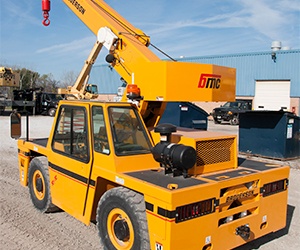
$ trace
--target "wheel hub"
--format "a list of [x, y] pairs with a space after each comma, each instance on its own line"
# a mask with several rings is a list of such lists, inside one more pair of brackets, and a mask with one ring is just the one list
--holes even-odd
[[37, 178], [39, 179], [36, 179], [36, 184], [35, 182], [36, 188], [36, 189], [38, 192], [42, 192], [43, 188], [43, 184], [41, 178]]
[[129, 229], [127, 222], [123, 219], [119, 220], [117, 220], [114, 224], [114, 231], [117, 238], [122, 241], [126, 241], [128, 240], [130, 236]]

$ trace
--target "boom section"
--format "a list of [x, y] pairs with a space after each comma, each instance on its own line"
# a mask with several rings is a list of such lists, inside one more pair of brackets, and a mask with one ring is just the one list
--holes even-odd
[[[108, 63], [112, 66], [127, 83], [127, 91], [129, 85], [134, 83], [140, 90], [140, 98], [146, 101], [226, 101], [235, 99], [235, 69], [207, 64], [170, 61], [162, 61], [147, 47], [150, 43], [150, 38], [132, 25], [102, 0], [63, 0], [68, 7], [90, 28], [93, 33], [97, 35], [97, 40], [105, 46], [109, 50], [109, 54], [106, 59]], [[121, 99], [126, 100], [126, 91]]]
[[112, 31], [116, 37], [115, 46], [113, 50], [116, 60], [115, 64], [123, 64], [115, 67], [118, 72], [124, 79], [128, 81], [130, 80], [132, 71], [134, 70], [131, 65], [132, 63], [151, 62], [160, 61], [160, 59], [150, 50], [145, 46], [149, 44], [149, 37], [132, 25], [102, 0], [62, 0], [78, 17], [97, 37], [100, 29], [106, 27]]

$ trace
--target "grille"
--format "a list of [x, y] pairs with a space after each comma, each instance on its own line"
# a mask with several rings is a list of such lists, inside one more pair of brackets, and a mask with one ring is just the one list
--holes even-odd
[[201, 166], [220, 163], [225, 162], [229, 162], [233, 160], [234, 155], [233, 147], [234, 143], [234, 139], [233, 138], [229, 138], [227, 139], [219, 139], [203, 141], [199, 141], [196, 143], [197, 159], [197, 166]]

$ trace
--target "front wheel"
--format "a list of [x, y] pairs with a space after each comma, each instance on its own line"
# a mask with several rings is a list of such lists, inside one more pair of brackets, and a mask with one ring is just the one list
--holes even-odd
[[50, 108], [48, 111], [48, 115], [52, 117], [55, 115], [56, 111], [56, 109], [54, 108]]
[[221, 124], [221, 121], [214, 118], [214, 123], [217, 124]]
[[230, 121], [230, 124], [233, 125], [238, 125], [239, 123], [239, 121], [238, 116], [234, 115]]
[[104, 249], [112, 250], [116, 249], [121, 250], [131, 250], [150, 249], [149, 239], [146, 215], [145, 203], [142, 195], [126, 188], [122, 187], [117, 187], [106, 192], [99, 201], [97, 211], [97, 225], [101, 241], [104, 246]]
[[33, 204], [37, 209], [44, 213], [49, 212], [57, 211], [59, 209], [54, 205], [52, 204], [50, 190], [50, 182], [48, 170], [48, 161], [46, 157], [42, 156], [40, 157], [35, 157], [30, 163], [28, 175], [28, 183], [30, 196]]

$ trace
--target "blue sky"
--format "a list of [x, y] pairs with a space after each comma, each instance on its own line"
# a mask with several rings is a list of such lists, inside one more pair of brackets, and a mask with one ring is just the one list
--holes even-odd
[[[283, 46], [288, 46], [294, 49], [300, 49], [300, 7], [299, 0], [187, 0], [107, 0], [106, 2], [136, 27], [142, 30], [151, 37], [151, 42], [174, 58], [196, 56], [213, 55], [248, 52], [270, 51], [271, 42], [275, 40], [281, 41]], [[72, 71], [78, 74], [96, 39], [94, 35], [61, 0], [52, 0], [50, 15], [51, 25], [45, 28], [42, 24], [41, 0], [1, 0], [0, 7], [0, 65], [15, 67], [25, 67], [41, 74], [52, 74], [56, 80], [60, 80], [65, 74]], [[97, 64], [105, 64], [104, 52], [98, 57]], [[162, 55], [158, 54], [159, 57], [164, 58]]]

